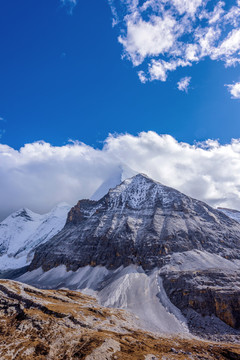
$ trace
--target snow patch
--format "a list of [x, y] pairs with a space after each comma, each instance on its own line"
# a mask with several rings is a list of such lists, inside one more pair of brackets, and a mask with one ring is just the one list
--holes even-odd
[[162, 333], [188, 333], [188, 331], [185, 320], [178, 309], [172, 304], [168, 298], [162, 285], [161, 279], [158, 274], [160, 270], [155, 270], [152, 274], [148, 275], [144, 272], [142, 268], [132, 265], [125, 268], [121, 267], [116, 270], [109, 270], [104, 267], [99, 266], [95, 267], [86, 266], [75, 271], [67, 271], [65, 266], [61, 265], [44, 273], [41, 268], [20, 276], [17, 280], [41, 288], [68, 288], [72, 290], [80, 290], [87, 294], [95, 295], [103, 306], [118, 308], [129, 311], [138, 317], [138, 326], [149, 331], [154, 331]]
[[169, 256], [169, 260], [168, 264], [161, 268], [159, 273], [163, 273], [167, 271], [193, 271], [215, 269], [238, 270], [240, 261], [234, 261], [228, 260], [218, 255], [206, 252], [207, 251], [194, 250], [179, 253], [175, 253]]

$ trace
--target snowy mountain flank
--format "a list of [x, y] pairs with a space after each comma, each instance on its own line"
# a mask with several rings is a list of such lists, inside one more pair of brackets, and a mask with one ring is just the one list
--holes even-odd
[[41, 266], [45, 271], [62, 264], [66, 265], [67, 270], [74, 270], [87, 265], [101, 265], [111, 269], [134, 264], [148, 270], [165, 265], [170, 254], [196, 249], [220, 255], [229, 259], [240, 259], [240, 224], [219, 211], [214, 209], [202, 202], [191, 198], [174, 189], [165, 186], [143, 175], [139, 174], [123, 182], [98, 201], [82, 200], [69, 212], [65, 227], [59, 234], [37, 249], [30, 268], [32, 270]]
[[[240, 341], [240, 223], [222, 210], [217, 210], [202, 202], [187, 196], [172, 188], [163, 185], [142, 174], [137, 174], [111, 189], [100, 200], [81, 200], [69, 211], [65, 226], [63, 221], [54, 234], [44, 230], [45, 237], [36, 235], [38, 227], [21, 244], [17, 236], [12, 241], [18, 242], [17, 251], [10, 251], [10, 241], [3, 241], [2, 250], [7, 254], [14, 254], [14, 258], [21, 254], [28, 263], [32, 260], [25, 273], [13, 279], [41, 288], [50, 289], [67, 288], [73, 290], [80, 290], [85, 293], [96, 296], [102, 306], [113, 307], [128, 310], [138, 318], [138, 325], [141, 329], [170, 334], [194, 334], [214, 340]], [[19, 216], [15, 224], [16, 228], [28, 222], [28, 216], [33, 218], [30, 212]], [[34, 247], [30, 249], [31, 238], [35, 240]], [[66, 220], [67, 207], [64, 214]]]
[[229, 217], [240, 223], [240, 211], [226, 208], [220, 208], [220, 207], [217, 209]]
[[0, 223], [0, 270], [14, 269], [23, 267], [29, 264], [33, 257], [35, 249], [41, 244], [45, 243], [60, 231], [64, 227], [68, 213], [71, 207], [67, 204], [63, 203], [52, 209], [49, 213], [42, 215], [37, 214], [28, 209], [21, 209], [12, 214]]

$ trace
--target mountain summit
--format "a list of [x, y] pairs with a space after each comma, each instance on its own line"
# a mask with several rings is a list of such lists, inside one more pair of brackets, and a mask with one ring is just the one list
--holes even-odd
[[103, 306], [126, 309], [139, 319], [141, 329], [171, 334], [187, 334], [192, 333], [210, 339], [239, 341], [240, 332], [240, 224], [222, 212], [155, 181], [143, 174], [138, 174], [116, 186], [99, 200], [81, 200], [69, 211], [65, 227], [53, 237], [36, 248], [33, 260], [26, 272], [14, 279], [34, 286], [48, 288], [62, 288], [77, 289], [96, 296]]
[[45, 271], [60, 265], [66, 265], [68, 270], [74, 270], [87, 265], [102, 265], [110, 269], [116, 269], [122, 265], [127, 266], [131, 264], [139, 265], [146, 270], [162, 267], [168, 260], [168, 255], [178, 252], [182, 252], [197, 249], [220, 255], [229, 259], [240, 259], [240, 224], [230, 218], [224, 214], [204, 203], [187, 196], [176, 190], [159, 183], [142, 174], [138, 174], [110, 190], [104, 197], [97, 201], [89, 200], [81, 200], [69, 212], [65, 227], [55, 236], [51, 240], [37, 248], [34, 258], [30, 266], [30, 271], [41, 266]]
[[13, 213], [0, 223], [0, 271], [24, 267], [30, 263], [33, 257], [36, 247], [46, 242], [59, 232], [65, 225], [67, 214], [70, 209], [69, 205], [65, 203], [61, 203], [53, 208], [49, 213], [42, 215], [35, 213], [28, 209], [23, 208]]

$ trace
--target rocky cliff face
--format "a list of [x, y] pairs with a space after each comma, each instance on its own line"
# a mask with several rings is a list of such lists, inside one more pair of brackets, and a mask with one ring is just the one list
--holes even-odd
[[240, 329], [240, 272], [223, 269], [208, 269], [210, 270], [188, 271], [173, 271], [166, 274], [162, 273], [163, 283], [164, 288], [169, 298], [173, 304], [177, 306], [188, 320], [189, 328], [196, 334], [202, 336], [203, 333], [207, 338], [211, 338], [215, 334], [224, 334], [226, 339], [227, 334], [231, 336], [235, 334], [238, 338], [240, 334], [239, 331], [234, 332], [231, 328], [236, 329]]
[[45, 271], [62, 264], [66, 265], [68, 270], [74, 270], [87, 265], [102, 265], [112, 269], [133, 264], [142, 266], [146, 271], [157, 267], [162, 267], [166, 262], [169, 254], [196, 249], [203, 250], [220, 255], [229, 259], [240, 259], [240, 224], [230, 218], [221, 212], [214, 209], [202, 202], [191, 198], [171, 188], [164, 186], [139, 173], [132, 178], [125, 180], [122, 184], [111, 190], [100, 201], [81, 200], [69, 213], [66, 225], [62, 231], [45, 244], [39, 247], [30, 266], [30, 271], [41, 266]]

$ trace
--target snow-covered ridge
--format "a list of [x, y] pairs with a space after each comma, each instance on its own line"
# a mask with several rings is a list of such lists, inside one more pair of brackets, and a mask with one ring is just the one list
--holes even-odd
[[144, 174], [139, 174], [124, 181], [119, 185], [109, 191], [109, 195], [112, 207], [116, 207], [121, 203], [123, 207], [127, 205], [135, 209], [141, 207], [146, 201], [149, 205], [154, 203], [158, 198], [161, 199], [162, 203], [165, 204], [174, 200], [175, 201], [182, 194], [176, 190], [163, 185], [156, 181], [154, 181]]
[[236, 221], [240, 223], [240, 211], [226, 208], [218, 208], [218, 212], [219, 211], [223, 213], [227, 216]]
[[33, 257], [35, 248], [41, 244], [43, 244], [59, 232], [64, 227], [68, 213], [71, 207], [65, 203], [61, 203], [54, 208], [48, 213], [43, 215], [37, 214], [26, 208], [21, 209], [13, 213], [0, 223], [0, 270], [16, 269], [28, 265], [31, 261]]

